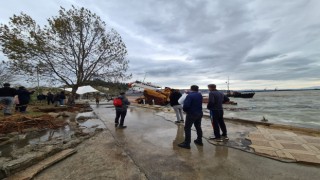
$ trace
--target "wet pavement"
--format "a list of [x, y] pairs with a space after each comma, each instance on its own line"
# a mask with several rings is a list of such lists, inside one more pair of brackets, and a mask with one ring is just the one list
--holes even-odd
[[[113, 108], [107, 108], [105, 106], [93, 107], [96, 114], [107, 126], [115, 144], [128, 156], [139, 170], [149, 179], [291, 179], [317, 179], [320, 175], [320, 167], [293, 163], [285, 163], [259, 156], [236, 149], [224, 146], [214, 145], [205, 140], [203, 147], [196, 146], [193, 142], [191, 145], [191, 150], [181, 149], [176, 145], [184, 140], [184, 134], [183, 125], [176, 125], [171, 121], [159, 115], [157, 111], [148, 109], [137, 108], [133, 107], [129, 109], [125, 124], [129, 128], [121, 130], [114, 127], [114, 118], [115, 112]], [[64, 176], [56, 176], [62, 179], [76, 179], [80, 176], [73, 172], [80, 172], [82, 179], [89, 179], [93, 177], [82, 173], [81, 169], [86, 172], [88, 167], [90, 167], [90, 175], [95, 174], [98, 178], [100, 173], [105, 175], [104, 170], [117, 173], [118, 171], [114, 166], [110, 167], [102, 163], [90, 163], [98, 161], [117, 161], [120, 159], [113, 159], [115, 156], [111, 154], [105, 155], [100, 152], [111, 147], [99, 147], [107, 141], [112, 141], [101, 135], [95, 138], [94, 142], [99, 144], [90, 143], [90, 147], [88, 147], [86, 153], [79, 153], [61, 162], [41, 173], [38, 179], [45, 178], [49, 179], [58, 173], [65, 172]], [[240, 130], [230, 128], [229, 138], [231, 142], [241, 136]], [[211, 132], [207, 128], [208, 124], [204, 123], [204, 137], [210, 136]], [[134, 176], [126, 176], [126, 179], [143, 179], [144, 176]], [[97, 152], [92, 146], [98, 146], [101, 150]], [[192, 133], [192, 139], [197, 138], [194, 130]], [[119, 176], [110, 176], [114, 179], [119, 179]], [[74, 167], [69, 166], [74, 163]], [[86, 158], [86, 154], [90, 159]]]

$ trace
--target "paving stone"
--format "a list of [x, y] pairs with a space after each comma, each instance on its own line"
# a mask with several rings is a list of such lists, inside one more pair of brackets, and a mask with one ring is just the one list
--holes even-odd
[[292, 142], [296, 141], [292, 138], [293, 137], [287, 136], [273, 135], [273, 137], [277, 140], [290, 141], [294, 141]]
[[285, 131], [284, 134], [285, 134], [292, 137], [298, 136], [298, 135], [294, 133], [289, 131]]
[[286, 132], [282, 130], [268, 129], [268, 131], [270, 134], [281, 135], [287, 135], [284, 133]]
[[276, 149], [283, 149], [285, 148], [281, 145], [282, 144], [276, 141], [270, 141], [271, 146]]
[[258, 149], [262, 149], [275, 151], [276, 149], [272, 147], [260, 146], [255, 145], [251, 145], [249, 146], [255, 150]]
[[315, 151], [309, 146], [311, 145], [306, 144], [302, 144], [303, 147], [308, 151], [312, 152], [317, 153], [317, 151]]
[[262, 135], [264, 134], [252, 134], [254, 133], [251, 134], [250, 132], [249, 136], [250, 140], [251, 138], [254, 139], [264, 139], [266, 138]]
[[308, 151], [304, 150], [306, 151], [299, 150], [287, 149], [283, 149], [283, 151], [287, 152], [293, 154], [291, 153], [302, 154], [315, 155], [317, 154], [311, 151]]
[[309, 144], [312, 146], [316, 148], [320, 151], [320, 144]]
[[293, 136], [295, 137], [291, 137], [297, 142], [299, 142], [304, 144], [308, 143], [306, 140], [301, 137], [297, 136]]
[[284, 159], [297, 160], [289, 153], [281, 150], [277, 150], [279, 151], [276, 151], [277, 156]]
[[260, 146], [269, 147], [273, 147], [270, 143], [269, 141], [255, 140], [253, 140], [252, 143], [253, 145]]
[[262, 126], [258, 126], [258, 130], [249, 134], [249, 140], [250, 138], [253, 144], [249, 146], [254, 149], [256, 153], [264, 155], [273, 156], [280, 159], [287, 159], [306, 162], [319, 163], [320, 165], [320, 139], [319, 135], [309, 135], [304, 134], [302, 135], [295, 132], [275, 129], [270, 128]]
[[284, 148], [285, 149], [299, 150], [303, 151], [307, 151], [308, 150], [301, 145], [302, 144], [287, 143], [280, 143]]
[[255, 152], [260, 154], [264, 154], [270, 156], [277, 157], [277, 154], [274, 150], [270, 150], [266, 149], [255, 148]]
[[317, 147], [313, 144], [308, 144], [308, 145], [312, 150], [318, 154], [320, 154], [320, 146], [318, 147]]
[[297, 161], [308, 162], [315, 163], [319, 163], [320, 165], [320, 159], [315, 155], [302, 154], [296, 153], [291, 153], [293, 157], [294, 156]]
[[301, 137], [309, 143], [311, 143], [320, 144], [320, 138], [304, 137]]

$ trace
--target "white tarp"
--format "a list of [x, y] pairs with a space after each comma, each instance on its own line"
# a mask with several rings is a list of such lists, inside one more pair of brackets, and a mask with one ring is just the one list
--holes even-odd
[[[81, 95], [86, 93], [99, 92], [99, 91], [95, 89], [90, 86], [81, 86], [83, 87], [79, 87], [76, 93]], [[64, 90], [71, 92], [72, 90], [72, 88], [67, 88]]]

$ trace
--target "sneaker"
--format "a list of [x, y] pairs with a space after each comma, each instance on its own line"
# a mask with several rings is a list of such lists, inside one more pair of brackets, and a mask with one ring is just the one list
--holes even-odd
[[8, 113], [4, 113], [4, 116], [11, 116], [13, 114]]
[[184, 120], [180, 120], [181, 123], [184, 123]]
[[189, 145], [184, 142], [177, 145], [182, 148], [189, 149], [191, 148], [190, 145]]
[[179, 124], [181, 122], [179, 121], [175, 121], [176, 124]]
[[195, 140], [194, 141], [194, 142], [196, 145], [203, 146], [203, 144], [202, 140], [197, 140], [199, 139]]
[[224, 141], [220, 138], [218, 138], [211, 136], [213, 137], [208, 138], [211, 140], [218, 142], [222, 142]]
[[122, 125], [118, 126], [118, 129], [124, 129], [128, 127], [126, 126], [120, 126]]
[[115, 123], [115, 127], [118, 127], [119, 123]]
[[221, 138], [225, 140], [229, 140], [228, 136], [221, 136]]

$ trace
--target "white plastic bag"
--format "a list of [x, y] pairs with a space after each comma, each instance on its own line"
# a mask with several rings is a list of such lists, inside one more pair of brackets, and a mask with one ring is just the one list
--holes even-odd
[[183, 95], [179, 98], [178, 103], [183, 106], [185, 100], [188, 94], [187, 93], [183, 93], [185, 94], [181, 94]]

